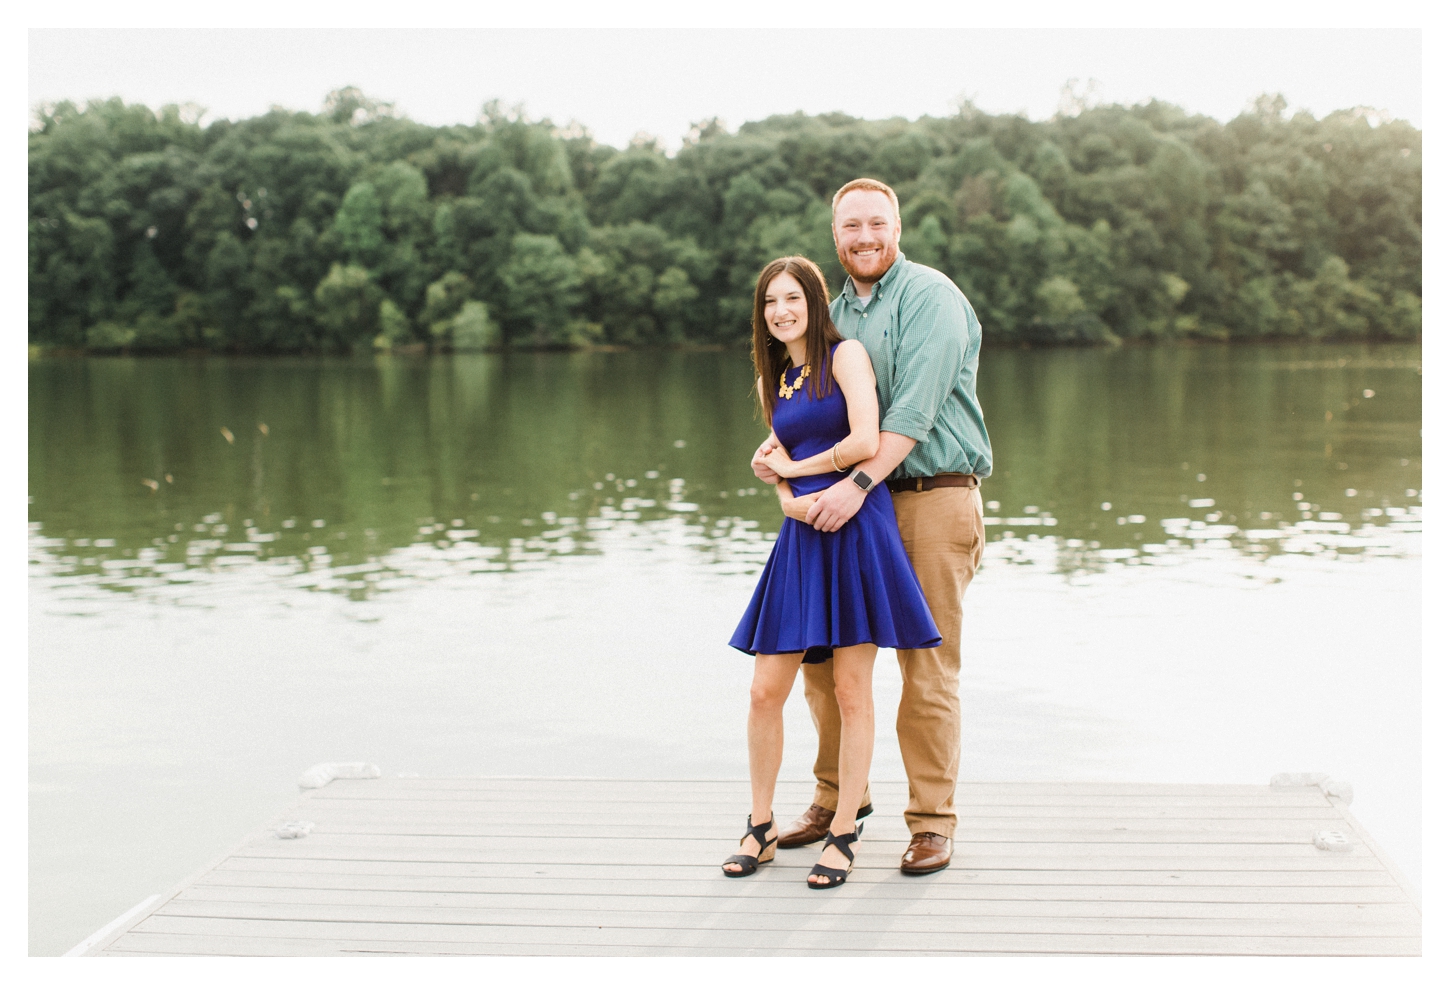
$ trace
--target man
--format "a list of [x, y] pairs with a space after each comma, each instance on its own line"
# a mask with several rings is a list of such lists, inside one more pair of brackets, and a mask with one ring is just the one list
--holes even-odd
[[[914, 875], [937, 871], [950, 865], [956, 821], [954, 797], [960, 754], [959, 675], [963, 595], [980, 561], [985, 539], [979, 481], [991, 474], [991, 450], [975, 388], [981, 330], [971, 305], [950, 279], [936, 270], [908, 261], [900, 252], [901, 223], [896, 195], [888, 185], [871, 179], [855, 179], [834, 195], [832, 229], [839, 260], [850, 277], [829, 311], [842, 335], [864, 343], [875, 369], [881, 418], [879, 451], [821, 494], [806, 518], [818, 530], [835, 531], [854, 516], [872, 485], [887, 480], [902, 537], [943, 640], [935, 649], [897, 651], [904, 684], [897, 720], [898, 738], [909, 783], [909, 801], [905, 815], [912, 838], [900, 864], [903, 872]], [[805, 693], [818, 732], [817, 785], [812, 805], [798, 820], [780, 830], [779, 846], [788, 849], [822, 840], [837, 810], [840, 713], [835, 700], [832, 662], [804, 665]], [[780, 478], [760, 461], [772, 446], [767, 440], [751, 463], [758, 477], [773, 484]], [[856, 817], [871, 812], [869, 788]]]

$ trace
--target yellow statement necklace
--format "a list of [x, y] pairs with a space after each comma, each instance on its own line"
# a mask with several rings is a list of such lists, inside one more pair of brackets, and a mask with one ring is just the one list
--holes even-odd
[[807, 363], [803, 368], [801, 374], [793, 384], [787, 385], [785, 381], [788, 368], [782, 371], [778, 393], [779, 397], [789, 400], [801, 387], [810, 374], [810, 367]]

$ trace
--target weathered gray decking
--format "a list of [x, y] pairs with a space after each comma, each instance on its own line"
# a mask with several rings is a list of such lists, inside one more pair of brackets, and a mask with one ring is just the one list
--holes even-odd
[[[279, 840], [268, 824], [213, 866], [165, 895], [94, 945], [89, 954], [323, 955], [328, 954], [989, 954], [993, 953], [1419, 955], [1421, 915], [1398, 872], [1347, 812], [1315, 787], [1061, 783], [962, 784], [955, 862], [944, 872], [910, 879], [896, 869], [908, 835], [901, 818], [904, 783], [874, 784], [876, 806], [848, 884], [833, 891], [811, 891], [803, 882], [818, 848], [783, 851], [753, 878], [724, 879], [718, 867], [742, 831], [749, 791], [745, 782], [389, 777], [338, 781], [304, 795], [280, 821], [314, 822], [309, 837]], [[781, 814], [805, 807], [811, 787], [783, 782], [776, 801]], [[1324, 828], [1344, 831], [1353, 843], [1348, 852], [1320, 851], [1311, 841]]]

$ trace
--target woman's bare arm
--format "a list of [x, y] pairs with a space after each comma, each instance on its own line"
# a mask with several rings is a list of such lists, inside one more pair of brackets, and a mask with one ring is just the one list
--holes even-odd
[[787, 481], [776, 482], [776, 489], [782, 510], [786, 516], [804, 522], [809, 510], [820, 494], [811, 494], [799, 497], [794, 496]]
[[879, 448], [879, 418], [874, 371], [868, 353], [857, 340], [845, 340], [838, 345], [832, 360], [833, 376], [847, 403], [850, 434], [835, 447], [835, 462], [830, 449], [799, 462], [793, 461], [783, 448], [778, 447], [762, 457], [760, 461], [781, 476], [789, 478], [837, 471], [874, 456]]

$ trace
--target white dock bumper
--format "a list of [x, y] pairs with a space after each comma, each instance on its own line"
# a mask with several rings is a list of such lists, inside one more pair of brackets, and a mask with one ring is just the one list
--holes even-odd
[[1332, 797], [1341, 801], [1347, 806], [1353, 802], [1353, 789], [1350, 783], [1332, 781], [1326, 773], [1280, 773], [1274, 775], [1269, 782], [1272, 788], [1316, 786], [1328, 797]]
[[335, 779], [374, 779], [383, 775], [378, 765], [362, 762], [351, 763], [321, 763], [312, 767], [302, 774], [298, 782], [300, 789], [304, 790], [317, 789], [325, 786]]

